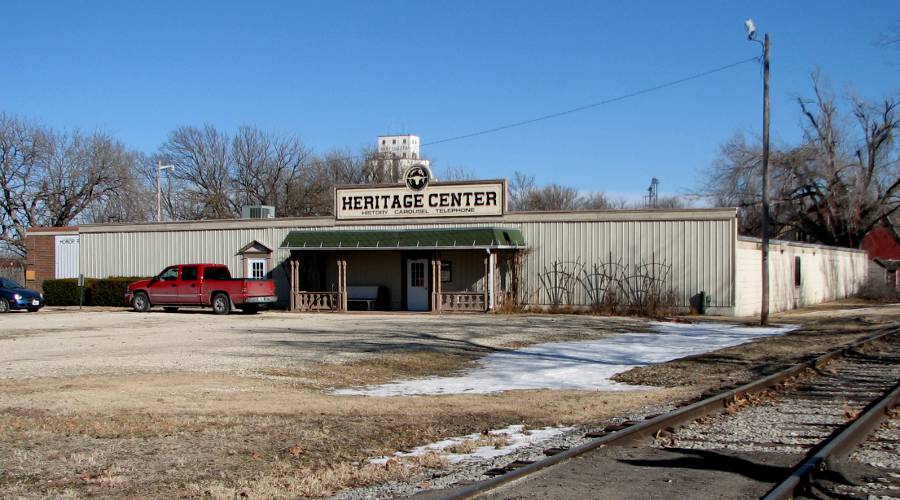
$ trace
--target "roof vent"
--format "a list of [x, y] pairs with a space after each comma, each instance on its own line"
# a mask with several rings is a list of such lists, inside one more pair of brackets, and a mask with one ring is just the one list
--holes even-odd
[[275, 218], [275, 207], [266, 205], [251, 205], [242, 207], [241, 216], [244, 219], [268, 219]]

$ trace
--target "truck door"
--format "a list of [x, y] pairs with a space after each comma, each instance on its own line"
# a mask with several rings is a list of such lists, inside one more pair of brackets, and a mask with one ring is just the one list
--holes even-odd
[[200, 304], [200, 293], [201, 293], [198, 269], [198, 266], [182, 266], [181, 273], [177, 288], [178, 292], [178, 298], [177, 303], [182, 304]]
[[156, 304], [171, 304], [176, 303], [177, 299], [178, 266], [173, 266], [164, 269], [148, 287], [148, 291], [151, 303]]

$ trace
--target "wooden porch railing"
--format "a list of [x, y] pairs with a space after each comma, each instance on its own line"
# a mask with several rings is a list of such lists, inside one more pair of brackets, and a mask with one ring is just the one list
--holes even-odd
[[295, 311], [307, 312], [312, 311], [337, 311], [340, 303], [340, 294], [337, 292], [294, 292], [294, 297]]
[[486, 310], [485, 294], [481, 292], [445, 292], [440, 294], [441, 306], [441, 311], [475, 311], [480, 312]]

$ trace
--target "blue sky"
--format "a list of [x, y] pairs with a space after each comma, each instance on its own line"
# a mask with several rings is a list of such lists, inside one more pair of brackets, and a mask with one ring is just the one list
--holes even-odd
[[[419, 134], [425, 143], [600, 101], [757, 55], [760, 49], [744, 37], [743, 19], [753, 16], [759, 30], [773, 35], [772, 130], [774, 140], [797, 140], [799, 119], [796, 96], [809, 95], [809, 71], [819, 66], [839, 93], [849, 89], [871, 99], [900, 90], [900, 50], [876, 46], [878, 34], [893, 29], [900, 19], [900, 2], [797, 1], [793, 2], [547, 2], [479, 1], [187, 2], [11, 1], [0, 9], [2, 60], [0, 72], [0, 110], [23, 115], [57, 127], [107, 130], [134, 148], [152, 152], [175, 126], [210, 123], [231, 131], [243, 122], [298, 135], [317, 152], [374, 143], [378, 134], [407, 132]], [[761, 71], [755, 64], [746, 64], [712, 76], [587, 111], [489, 135], [423, 148], [438, 166], [464, 167], [483, 178], [509, 177], [517, 170], [535, 175], [539, 183], [558, 182], [586, 190], [639, 196], [655, 175], [664, 193], [682, 192], [697, 184], [722, 142], [741, 130], [756, 135], [761, 123]]]

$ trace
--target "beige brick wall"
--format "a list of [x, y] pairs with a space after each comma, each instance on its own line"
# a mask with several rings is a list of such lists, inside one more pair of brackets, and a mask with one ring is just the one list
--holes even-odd
[[[770, 297], [769, 304], [770, 312], [781, 311], [848, 297], [854, 294], [865, 281], [868, 273], [868, 259], [865, 252], [820, 246], [775, 242], [770, 245]], [[761, 294], [761, 252], [759, 243], [750, 241], [739, 241], [736, 250], [736, 275], [735, 316], [750, 316], [759, 314]], [[795, 257], [800, 257], [801, 279], [800, 286], [795, 286], [794, 277]]]

